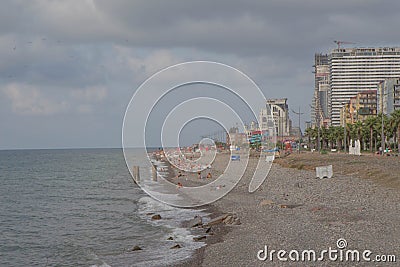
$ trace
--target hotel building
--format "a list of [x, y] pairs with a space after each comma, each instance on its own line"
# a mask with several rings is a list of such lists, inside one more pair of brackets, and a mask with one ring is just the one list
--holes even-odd
[[340, 125], [341, 110], [344, 103], [348, 103], [352, 97], [356, 96], [358, 92], [376, 90], [379, 83], [386, 79], [395, 78], [400, 77], [400, 48], [380, 47], [382, 48], [341, 48], [335, 49], [328, 55], [329, 69], [330, 110], [331, 123], [334, 127]]

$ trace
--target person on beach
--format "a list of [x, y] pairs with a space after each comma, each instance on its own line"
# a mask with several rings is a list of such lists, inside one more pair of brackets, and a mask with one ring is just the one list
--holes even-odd
[[201, 171], [198, 171], [198, 179], [201, 179]]
[[208, 179], [212, 178], [212, 176], [210, 172], [207, 174], [207, 178], [210, 178]]
[[183, 186], [183, 184], [179, 182], [177, 184], [177, 188], [182, 188]]
[[184, 176], [181, 171], [179, 171], [177, 176], [175, 177], [178, 178]]

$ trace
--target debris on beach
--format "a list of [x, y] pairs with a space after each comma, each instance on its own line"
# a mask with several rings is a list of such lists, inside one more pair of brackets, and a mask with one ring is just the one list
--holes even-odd
[[286, 208], [291, 209], [296, 208], [302, 206], [302, 204], [282, 204], [281, 203], [280, 208], [284, 208], [282, 209]]
[[232, 155], [231, 157], [231, 161], [240, 161], [240, 155]]
[[154, 215], [150, 218], [153, 220], [158, 220], [162, 219], [161, 215], [157, 214]]

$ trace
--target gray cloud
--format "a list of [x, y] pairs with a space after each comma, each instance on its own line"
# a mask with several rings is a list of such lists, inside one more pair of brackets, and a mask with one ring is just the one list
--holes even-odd
[[[124, 111], [135, 89], [154, 72], [172, 64], [189, 60], [204, 60], [219, 61], [241, 69], [254, 79], [268, 97], [288, 97], [290, 105], [294, 108], [300, 107], [307, 111], [313, 91], [312, 65], [314, 52], [326, 52], [336, 46], [332, 40], [343, 40], [355, 42], [357, 46], [394, 46], [400, 44], [400, 37], [397, 33], [400, 20], [398, 13], [400, 2], [392, 1], [353, 0], [325, 1], [310, 0], [300, 1], [192, 1], [188, 3], [173, 0], [169, 1], [20, 1], [2, 1], [0, 11], [0, 118], [2, 122], [0, 148], [17, 147], [99, 146], [120, 146], [120, 128]], [[25, 136], [21, 132], [20, 123], [27, 123], [35, 134]], [[75, 129], [74, 135], [65, 134], [61, 130]], [[48, 135], [58, 136], [51, 140]], [[89, 128], [81, 126], [94, 124]], [[98, 131], [103, 133], [100, 137]]]

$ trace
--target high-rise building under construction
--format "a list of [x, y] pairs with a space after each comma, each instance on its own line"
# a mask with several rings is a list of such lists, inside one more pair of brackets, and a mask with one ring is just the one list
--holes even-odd
[[[379, 83], [386, 79], [395, 78], [400, 77], [400, 47], [381, 47], [379, 48], [340, 48], [334, 49], [327, 55], [316, 54], [315, 59], [315, 89], [314, 98], [313, 104], [315, 117], [314, 121], [325, 116], [330, 118], [331, 125], [336, 126], [340, 125], [340, 111], [344, 103], [348, 102], [350, 98], [356, 96], [359, 92], [372, 90], [376, 90]], [[328, 75], [325, 74], [327, 69]], [[328, 101], [327, 105], [324, 101]]]
[[314, 68], [315, 82], [313, 102], [312, 104], [313, 108], [312, 117], [312, 121], [314, 125], [318, 125], [329, 124], [330, 120], [330, 101], [329, 78], [329, 63], [327, 54], [315, 54], [315, 61]]

